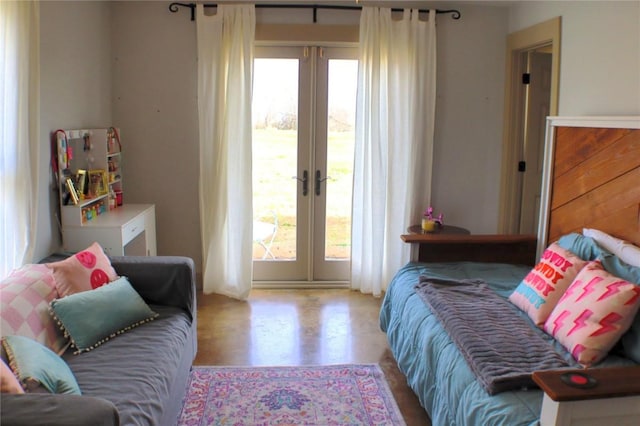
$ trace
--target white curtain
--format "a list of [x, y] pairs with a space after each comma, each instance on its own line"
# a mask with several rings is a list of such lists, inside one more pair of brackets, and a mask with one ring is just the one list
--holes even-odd
[[352, 219], [352, 251], [351, 284], [353, 289], [379, 296], [397, 270], [409, 260], [410, 248], [400, 240], [400, 235], [406, 232], [408, 226], [420, 220], [422, 212], [430, 203], [431, 175], [436, 86], [436, 46], [435, 11], [429, 11], [428, 21], [420, 20], [418, 10], [405, 10], [401, 19], [392, 19], [391, 10], [386, 8], [363, 7], [360, 24], [360, 48], [358, 86]]
[[200, 157], [199, 193], [203, 258], [203, 288], [205, 293], [218, 293], [240, 299], [247, 299], [251, 288], [252, 274], [252, 244], [251, 101], [254, 35], [255, 31], [255, 9], [253, 5], [218, 5], [216, 15], [206, 16], [202, 4], [197, 4], [198, 85], [198, 98]]
[[31, 260], [35, 241], [35, 231], [37, 215], [39, 132], [39, 7], [37, 2], [25, 1], [4, 1], [0, 2], [0, 277], [4, 276], [11, 270]]

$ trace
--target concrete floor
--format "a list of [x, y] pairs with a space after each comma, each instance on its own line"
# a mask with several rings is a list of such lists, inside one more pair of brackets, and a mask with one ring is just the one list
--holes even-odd
[[381, 299], [348, 290], [253, 290], [247, 303], [221, 296], [198, 294], [198, 352], [195, 365], [243, 365], [247, 366], [310, 365], [353, 363], [378, 363], [384, 372], [397, 403], [408, 426], [431, 426], [430, 420], [412, 390], [407, 386], [405, 377], [398, 369], [388, 346], [385, 334], [379, 329], [378, 316]]

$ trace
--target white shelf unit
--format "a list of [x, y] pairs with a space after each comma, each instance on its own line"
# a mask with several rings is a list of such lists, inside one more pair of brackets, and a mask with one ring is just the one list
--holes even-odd
[[[106, 128], [102, 129], [74, 129], [55, 132], [56, 157], [58, 169], [60, 210], [63, 241], [63, 247], [66, 251], [75, 252], [82, 250], [97, 240], [108, 255], [156, 255], [155, 208], [154, 204], [124, 204], [117, 206], [110, 205], [110, 194], [118, 194], [122, 197], [123, 183], [121, 146], [119, 142], [119, 128]], [[96, 171], [102, 171], [104, 177], [100, 186], [103, 191], [91, 191], [94, 187], [90, 179]], [[71, 179], [78, 194], [78, 202], [74, 203], [66, 179]], [[82, 170], [86, 173], [84, 191], [80, 192], [81, 183], [78, 177]]]

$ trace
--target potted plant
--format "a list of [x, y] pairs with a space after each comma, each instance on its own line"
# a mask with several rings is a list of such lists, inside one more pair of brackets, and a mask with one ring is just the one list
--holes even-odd
[[433, 213], [434, 209], [430, 206], [424, 211], [421, 226], [423, 231], [428, 232], [434, 232], [443, 226], [443, 214], [441, 213], [434, 219]]

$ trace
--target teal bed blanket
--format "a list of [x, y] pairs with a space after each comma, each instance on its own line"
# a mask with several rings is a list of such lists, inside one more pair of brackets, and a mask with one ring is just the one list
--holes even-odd
[[[500, 296], [507, 298], [532, 267], [489, 263], [456, 262], [452, 263], [432, 263], [428, 264], [410, 263], [401, 268], [388, 287], [380, 310], [380, 326], [387, 334], [389, 344], [400, 369], [430, 417], [434, 426], [538, 425], [544, 392], [536, 388], [507, 391], [490, 396], [477, 379], [460, 352], [438, 320], [415, 291], [421, 275], [442, 279], [481, 279]], [[572, 364], [570, 355], [556, 342], [533, 324], [525, 314], [521, 313], [524, 318]], [[610, 355], [604, 365], [615, 365], [621, 362], [617, 357]]]

